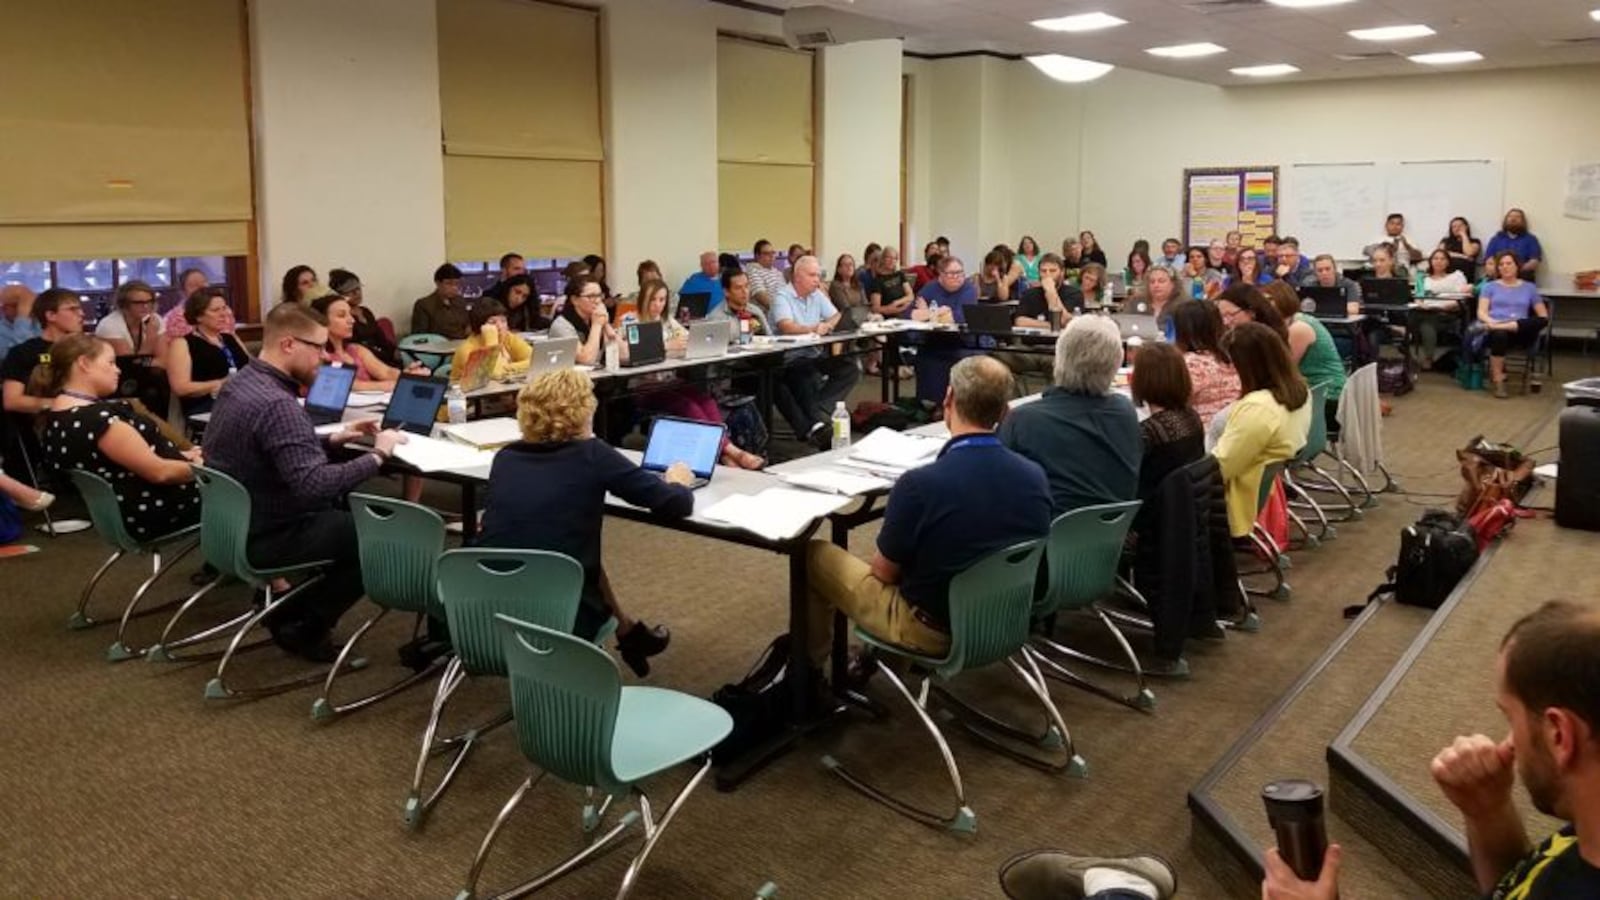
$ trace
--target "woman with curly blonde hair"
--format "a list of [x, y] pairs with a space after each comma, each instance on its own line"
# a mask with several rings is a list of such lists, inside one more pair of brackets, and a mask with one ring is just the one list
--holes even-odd
[[533, 378], [517, 394], [517, 417], [522, 439], [496, 453], [488, 481], [487, 499], [478, 546], [554, 551], [571, 557], [582, 565], [584, 577], [574, 635], [591, 639], [610, 616], [617, 619], [617, 647], [623, 659], [641, 677], [649, 673], [648, 658], [664, 651], [671, 637], [666, 627], [653, 628], [627, 615], [616, 601], [601, 565], [604, 500], [607, 493], [666, 517], [683, 518], [693, 513], [692, 473], [683, 462], [674, 463], [662, 477], [643, 469], [593, 435], [596, 400], [588, 377], [572, 369], [562, 369]]

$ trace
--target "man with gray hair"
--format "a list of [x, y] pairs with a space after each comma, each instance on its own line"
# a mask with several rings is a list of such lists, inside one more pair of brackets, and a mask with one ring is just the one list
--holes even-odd
[[[837, 402], [845, 401], [862, 375], [854, 357], [829, 355], [822, 347], [810, 346], [786, 353], [783, 385], [789, 395], [778, 394], [778, 405], [798, 437], [826, 450], [832, 435], [827, 425]], [[827, 335], [839, 324], [842, 315], [833, 305], [822, 286], [820, 262], [813, 255], [798, 258], [793, 269], [793, 281], [778, 288], [771, 310], [771, 320], [780, 335]]]
[[820, 665], [830, 650], [833, 610], [838, 609], [866, 631], [883, 640], [936, 657], [949, 651], [948, 587], [952, 578], [995, 551], [1047, 535], [1051, 519], [1049, 490], [1041, 467], [1004, 448], [993, 432], [1006, 414], [1012, 378], [1005, 366], [988, 356], [971, 356], [954, 364], [942, 405], [950, 438], [935, 461], [901, 475], [891, 492], [871, 565], [827, 540], [813, 540], [808, 547], [807, 562], [811, 592], [808, 651]]
[[998, 435], [1005, 446], [1038, 463], [1048, 476], [1055, 516], [1086, 506], [1136, 499], [1142, 450], [1138, 419], [1130, 399], [1111, 390], [1124, 355], [1119, 328], [1112, 319], [1100, 316], [1078, 316], [1069, 321], [1057, 342], [1054, 365], [1054, 384], [1036, 401], [1018, 408], [1004, 423]]

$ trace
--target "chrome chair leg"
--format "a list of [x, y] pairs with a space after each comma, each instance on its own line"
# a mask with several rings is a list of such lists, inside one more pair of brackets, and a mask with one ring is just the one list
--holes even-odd
[[100, 621], [88, 615], [87, 608], [95, 588], [105, 575], [123, 556], [125, 551], [117, 548], [90, 578], [80, 595], [79, 601], [74, 612], [68, 619], [67, 628], [74, 630], [82, 630], [101, 623]]
[[[437, 736], [443, 715], [450, 699], [467, 677], [459, 657], [451, 657], [444, 667], [423, 734], [411, 785], [402, 809], [402, 820], [408, 829], [415, 830], [420, 828], [427, 816], [451, 784], [480, 737], [512, 721], [512, 715], [509, 709], [487, 722], [455, 735], [441, 738]], [[449, 758], [445, 770], [430, 792], [424, 793], [424, 784], [429, 762], [433, 757], [447, 754]]]
[[[269, 696], [324, 681], [329, 670], [320, 668], [314, 671], [284, 679], [264, 685], [241, 688], [227, 684], [227, 668], [238, 652], [248, 634], [302, 591], [321, 580], [322, 575], [317, 574], [273, 599], [271, 586], [266, 587], [266, 601], [261, 608], [235, 632], [218, 663], [216, 673], [205, 686], [204, 698], [214, 700]], [[365, 667], [366, 660], [357, 658], [345, 664], [352, 668]]]
[[[172, 651], [212, 640], [226, 634], [231, 634], [254, 615], [254, 609], [250, 609], [229, 620], [180, 638], [172, 637], [179, 621], [209, 593], [223, 582], [224, 578], [219, 575], [190, 596], [169, 619], [157, 641], [142, 651], [126, 647], [120, 649], [129, 655], [143, 655], [148, 662], [185, 662], [209, 660], [220, 657], [220, 651], [197, 654], [174, 655]], [[114, 645], [108, 655], [114, 659], [119, 645]]]
[[924, 678], [918, 695], [914, 696], [891, 667], [881, 666], [879, 670], [913, 709], [925, 731], [932, 737], [944, 764], [954, 795], [955, 811], [947, 814], [931, 812], [888, 794], [851, 772], [832, 756], [824, 756], [822, 761], [825, 766], [858, 791], [898, 813], [918, 822], [959, 832], [971, 833], [976, 831], [976, 815], [966, 801], [958, 769], [947, 741], [927, 710], [927, 700], [930, 684], [928, 679]]
[[658, 823], [653, 821], [647, 796], [640, 792], [640, 811], [642, 815], [645, 840], [643, 845], [634, 857], [625, 873], [616, 896], [617, 900], [624, 900], [632, 890], [645, 861], [664, 832], [688, 797], [698, 786], [710, 771], [712, 764], [708, 755], [704, 763], [675, 797]]
[[[438, 659], [433, 660], [428, 667], [410, 674], [373, 693], [342, 703], [336, 702], [333, 698], [334, 684], [339, 675], [347, 670], [347, 664], [358, 643], [387, 613], [389, 609], [381, 609], [378, 613], [367, 620], [345, 641], [333, 666], [328, 672], [320, 693], [311, 705], [311, 717], [314, 721], [329, 722], [338, 717], [369, 706], [419, 684], [431, 677], [443, 663]], [[419, 623], [423, 617], [418, 615]]]
[[457, 900], [470, 900], [476, 896], [475, 890], [484, 864], [501, 828], [522, 802], [529, 790], [543, 778], [545, 773], [541, 772], [536, 775], [529, 775], [513, 793], [496, 816], [480, 845], [470, 867], [465, 887], [457, 894]]
[[[1084, 690], [1136, 710], [1147, 712], [1154, 709], [1156, 703], [1154, 693], [1149, 689], [1142, 666], [1135, 652], [1115, 623], [1123, 613], [1095, 608], [1093, 612], [1118, 643], [1126, 659], [1126, 664], [1116, 663], [1058, 642], [1048, 635], [1036, 635], [1026, 649], [1036, 667], [1042, 666], [1043, 676]], [[1133, 674], [1136, 680], [1136, 691], [1130, 695], [1125, 695], [1072, 671], [1061, 660], [1054, 657], [1076, 660], [1103, 668]]]
[[[1040, 675], [1038, 680], [1013, 657], [1007, 660], [1007, 664], [1036, 700], [1047, 707], [1042, 725], [1033, 729], [1022, 727], [988, 713], [956, 695], [943, 685], [934, 684], [931, 689], [957, 722], [973, 737], [991, 749], [1020, 763], [1047, 772], [1065, 772], [1081, 778], [1086, 772], [1086, 765], [1075, 753], [1070, 734], [1057, 712]], [[1034, 748], [1044, 751], [1049, 756], [1041, 756]]]

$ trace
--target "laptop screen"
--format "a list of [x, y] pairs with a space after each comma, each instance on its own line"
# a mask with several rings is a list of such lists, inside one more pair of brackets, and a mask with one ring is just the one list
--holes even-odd
[[697, 477], [710, 478], [720, 454], [725, 432], [725, 426], [669, 417], [659, 417], [654, 420], [643, 460], [643, 468], [661, 473], [675, 462], [685, 462]]
[[308, 409], [319, 409], [340, 412], [344, 410], [356, 376], [355, 367], [325, 364], [320, 366], [317, 374], [307, 394], [306, 405]]
[[406, 374], [401, 375], [393, 391], [383, 421], [384, 428], [398, 427], [406, 431], [424, 435], [430, 433], [444, 399], [449, 384], [445, 379]]

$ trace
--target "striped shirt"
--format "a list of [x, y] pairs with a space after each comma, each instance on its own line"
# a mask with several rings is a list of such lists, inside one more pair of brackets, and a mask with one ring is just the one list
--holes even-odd
[[779, 291], [786, 287], [787, 283], [782, 272], [774, 267], [765, 266], [753, 261], [745, 264], [743, 271], [747, 275], [752, 296], [763, 291], [767, 294], [769, 304], [775, 302]]
[[381, 462], [371, 453], [342, 463], [329, 460], [327, 441], [316, 434], [311, 421], [299, 403], [299, 382], [275, 367], [256, 358], [228, 380], [219, 393], [203, 439], [206, 463], [239, 481], [250, 494], [252, 511], [251, 534], [256, 535], [291, 527], [306, 516], [333, 509], [336, 501], [378, 472]]

